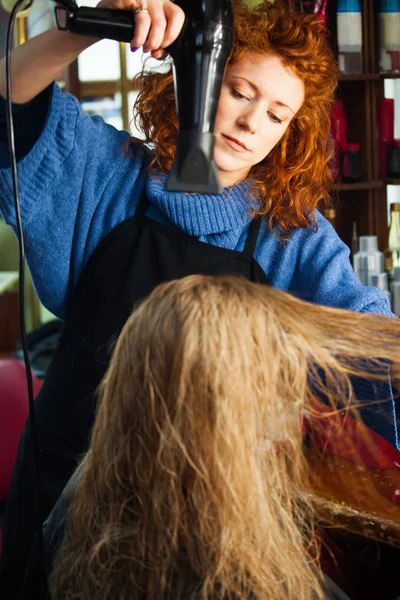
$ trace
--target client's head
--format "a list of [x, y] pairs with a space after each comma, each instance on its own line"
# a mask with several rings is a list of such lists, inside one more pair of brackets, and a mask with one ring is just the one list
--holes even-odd
[[363, 368], [377, 356], [389, 360], [396, 354], [395, 335], [400, 325], [388, 319], [350, 313], [308, 304], [277, 290], [230, 276], [217, 278], [199, 275], [161, 285], [135, 310], [122, 331], [100, 391], [99, 405], [91, 442], [69, 512], [65, 540], [55, 560], [51, 582], [54, 598], [89, 600], [189, 598], [197, 591], [199, 598], [273, 599], [277, 600], [322, 598], [319, 567], [306, 551], [313, 539], [313, 513], [307, 496], [307, 472], [303, 455], [301, 417], [316, 387], [333, 403], [352, 396], [348, 373], [358, 372], [357, 361], [363, 360]]

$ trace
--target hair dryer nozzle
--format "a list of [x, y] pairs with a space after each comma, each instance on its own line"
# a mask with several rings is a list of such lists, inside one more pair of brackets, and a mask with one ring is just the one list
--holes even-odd
[[215, 163], [213, 159], [214, 141], [214, 136], [212, 132], [200, 133], [197, 131], [183, 131], [178, 134], [175, 160], [169, 173], [166, 188], [169, 191], [179, 191], [197, 193], [214, 194], [218, 194], [222, 193], [222, 188], [219, 181]]

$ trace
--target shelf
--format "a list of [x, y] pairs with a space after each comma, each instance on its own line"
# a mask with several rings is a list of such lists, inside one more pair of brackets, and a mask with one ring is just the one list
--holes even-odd
[[377, 189], [381, 188], [385, 185], [400, 185], [400, 178], [386, 178], [383, 180], [376, 180], [362, 181], [354, 183], [347, 183], [337, 184], [333, 186], [333, 191], [349, 191], [366, 190]]
[[338, 78], [340, 82], [341, 81], [361, 81], [380, 80], [381, 78], [381, 74], [377, 73], [365, 73], [361, 74], [339, 74]]
[[396, 79], [400, 78], [400, 73], [364, 73], [362, 74], [339, 74], [338, 78], [340, 82], [341, 81], [377, 81], [383, 79]]
[[[384, 182], [381, 180], [370, 180], [366, 181], [362, 181], [353, 183], [344, 183], [333, 186], [333, 191], [350, 191], [365, 190], [378, 189], [384, 187]], [[395, 181], [397, 180], [392, 180]]]
[[102, 81], [80, 81], [81, 94], [81, 98], [87, 100], [85, 99], [108, 96], [109, 97], [113, 97], [119, 90], [119, 81], [113, 80], [106, 80]]
[[396, 79], [400, 78], [400, 73], [381, 73], [380, 76], [383, 79]]

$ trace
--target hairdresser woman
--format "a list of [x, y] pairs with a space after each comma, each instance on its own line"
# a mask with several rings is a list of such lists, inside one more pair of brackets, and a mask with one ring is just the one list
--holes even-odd
[[[158, 283], [190, 274], [238, 273], [251, 280], [272, 285], [319, 304], [390, 315], [387, 299], [377, 289], [362, 286], [351, 269], [347, 248], [315, 207], [327, 195], [331, 180], [328, 167], [329, 109], [336, 83], [336, 64], [314, 17], [293, 14], [283, 6], [264, 3], [255, 13], [236, 5], [234, 49], [223, 82], [215, 128], [215, 161], [224, 190], [221, 196], [165, 192], [165, 179], [173, 161], [177, 129], [172, 74], [155, 74], [142, 77], [142, 92], [136, 107], [151, 155], [138, 140], [129, 142], [129, 135], [83, 114], [79, 102], [52, 83], [56, 76], [94, 41], [53, 29], [13, 50], [13, 99], [16, 113], [20, 202], [28, 263], [41, 301], [66, 324], [36, 405], [37, 435], [41, 450], [43, 519], [48, 515], [87, 444], [94, 417], [94, 393], [107, 366], [112, 346], [137, 300], [149, 293]], [[35, 535], [34, 466], [29, 423], [22, 436], [8, 500], [3, 533], [3, 556], [0, 580], [1, 599], [16, 598], [24, 576], [27, 558]], [[136, 10], [136, 32], [131, 47], [141, 46], [158, 58], [181, 30], [184, 19], [183, 11], [168, 0], [148, 0], [145, 6], [137, 0], [102, 0], [101, 5]], [[0, 175], [0, 210], [5, 221], [15, 228], [11, 176], [5, 152]], [[393, 412], [383, 421], [369, 416], [369, 424], [395, 444]], [[1, 66], [0, 94], [6, 94]]]

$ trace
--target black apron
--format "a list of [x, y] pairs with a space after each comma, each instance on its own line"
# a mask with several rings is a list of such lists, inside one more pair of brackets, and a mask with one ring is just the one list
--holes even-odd
[[[267, 277], [253, 257], [261, 220], [252, 220], [243, 252], [218, 248], [170, 229], [145, 216], [150, 202], [144, 193], [139, 203], [135, 216], [119, 224], [97, 247], [84, 270], [80, 279], [55, 353], [43, 385], [35, 401], [36, 428], [40, 454], [42, 484], [42, 521], [47, 517], [72, 473], [80, 457], [86, 450], [94, 418], [96, 402], [95, 393], [108, 365], [113, 345], [136, 303], [147, 295], [160, 283], [194, 274], [218, 275], [223, 274], [239, 274], [252, 281], [267, 284]], [[30, 425], [27, 421], [20, 443], [9, 492], [3, 532], [3, 552], [0, 574], [0, 599], [5, 600], [17, 600], [37, 528], [35, 513], [35, 469]]]

